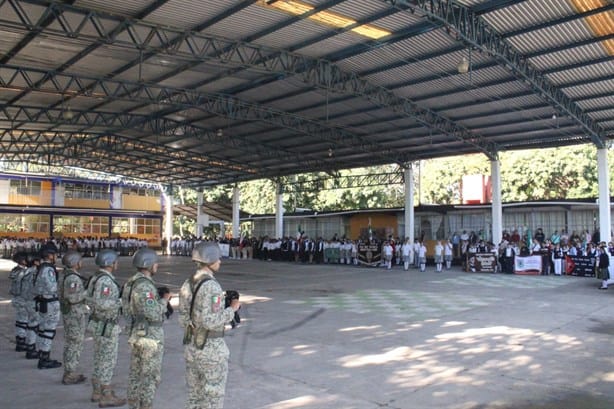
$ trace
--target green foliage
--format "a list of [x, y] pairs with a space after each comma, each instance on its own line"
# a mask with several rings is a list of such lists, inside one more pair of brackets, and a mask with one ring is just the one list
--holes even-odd
[[[597, 197], [598, 193], [596, 149], [592, 144], [547, 149], [500, 152], [502, 196], [503, 202], [584, 198]], [[296, 175], [281, 181], [298, 182], [308, 182], [317, 179], [327, 179], [306, 192], [294, 190], [288, 183], [283, 196], [285, 212], [292, 212], [297, 208], [306, 208], [318, 211], [328, 211], [357, 209], [404, 207], [404, 185], [369, 186], [356, 188], [327, 189], [336, 186], [341, 186], [340, 179], [330, 179], [331, 175], [324, 173]], [[413, 166], [416, 185], [414, 203], [443, 204], [461, 203], [461, 176], [475, 174], [490, 175], [490, 161], [483, 155], [478, 154], [421, 161]], [[241, 194], [241, 210], [251, 214], [275, 213], [276, 182], [268, 179], [239, 183]], [[204, 189], [204, 201], [232, 203], [232, 186], [226, 185]], [[340, 176], [402, 172], [394, 165], [388, 165], [339, 171]], [[196, 190], [180, 189], [180, 202], [187, 204], [196, 204]], [[193, 222], [179, 218], [174, 229], [193, 232]], [[608, 150], [609, 164], [614, 164], [614, 153], [612, 149]], [[610, 187], [614, 179], [614, 173], [610, 165]]]

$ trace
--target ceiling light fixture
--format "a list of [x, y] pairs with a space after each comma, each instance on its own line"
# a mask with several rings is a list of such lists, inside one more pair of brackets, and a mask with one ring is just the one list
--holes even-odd
[[223, 131], [222, 129], [218, 129], [216, 133], [217, 138], [218, 137], [222, 137], [223, 135]]
[[457, 67], [458, 73], [462, 74], [466, 74], [469, 70], [469, 62], [466, 57], [462, 57], [461, 61], [458, 63]]
[[71, 109], [70, 106], [67, 106], [65, 110], [62, 113], [62, 117], [66, 120], [70, 120], [74, 118], [74, 114]]
[[[316, 12], [305, 17], [320, 24], [337, 28], [344, 28], [350, 26], [356, 26], [349, 29], [352, 32], [371, 39], [379, 39], [388, 36], [391, 32], [381, 28], [368, 24], [357, 25], [357, 21], [341, 14], [323, 10], [325, 11]], [[273, 8], [292, 15], [299, 16], [312, 12], [315, 8], [313, 5], [297, 0], [264, 0], [258, 3], [268, 8]]]

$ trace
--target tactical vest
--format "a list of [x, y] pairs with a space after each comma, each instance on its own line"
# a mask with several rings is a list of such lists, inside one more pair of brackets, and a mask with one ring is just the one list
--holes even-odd
[[28, 269], [20, 265], [18, 265], [12, 269], [9, 275], [11, 282], [10, 290], [10, 294], [14, 296], [21, 296], [22, 294], [23, 283], [23, 279], [27, 270]]

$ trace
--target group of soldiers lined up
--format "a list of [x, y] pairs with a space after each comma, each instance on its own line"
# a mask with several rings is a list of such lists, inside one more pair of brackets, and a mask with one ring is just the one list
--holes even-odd
[[[137, 272], [121, 287], [112, 273], [118, 268], [118, 253], [111, 249], [100, 249], [94, 258], [99, 271], [87, 278], [81, 274], [82, 254], [75, 250], [67, 250], [62, 259], [64, 269], [60, 275], [55, 265], [58, 248], [50, 242], [41, 246], [39, 253], [16, 252], [12, 258], [17, 264], [10, 273], [12, 302], [15, 309], [16, 352], [25, 352], [26, 359], [38, 359], [38, 369], [50, 369], [62, 367], [62, 363], [49, 357], [59, 320], [62, 315], [64, 327], [63, 374], [62, 383], [66, 385], [85, 383], [86, 377], [78, 370], [86, 331], [92, 335], [94, 342], [91, 402], [97, 402], [99, 407], [116, 407], [128, 404], [130, 409], [151, 409], [155, 392], [160, 381], [164, 341], [163, 321], [169, 317], [170, 292], [156, 287], [152, 277], [158, 270], [158, 255], [153, 249], [141, 248], [133, 254], [132, 263]], [[223, 339], [225, 324], [231, 322], [240, 306], [238, 299], [234, 299], [225, 307], [225, 296], [213, 275], [219, 269], [221, 254], [218, 244], [203, 242], [193, 249], [192, 259], [197, 263], [197, 271], [185, 281], [180, 293], [180, 323], [186, 332], [184, 338], [189, 396], [186, 408], [221, 408], [223, 404], [229, 352]], [[122, 331], [120, 319], [125, 323], [131, 354], [127, 399], [118, 397], [110, 386], [117, 360], [119, 335]]]

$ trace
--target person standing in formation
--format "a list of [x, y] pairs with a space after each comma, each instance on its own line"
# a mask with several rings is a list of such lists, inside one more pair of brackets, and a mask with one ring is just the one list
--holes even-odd
[[80, 253], [74, 250], [70, 250], [63, 256], [62, 261], [65, 267], [59, 293], [60, 305], [62, 313], [64, 326], [64, 351], [63, 355], [64, 363], [64, 375], [62, 381], [65, 385], [82, 383], [87, 379], [84, 375], [77, 372], [83, 347], [88, 312], [88, 308], [85, 303], [85, 285], [86, 279], [78, 273], [82, 266], [82, 257]]
[[424, 243], [420, 241], [418, 251], [418, 259], [421, 273], [422, 271], [423, 273], [426, 269], [426, 265], [427, 257], [426, 252], [427, 254], [427, 249]]
[[121, 304], [120, 295], [120, 287], [112, 274], [118, 267], [118, 256], [116, 252], [110, 249], [103, 249], [96, 255], [95, 262], [99, 269], [89, 282], [87, 290], [88, 304], [91, 309], [91, 318], [87, 329], [93, 334], [94, 342], [94, 367], [91, 382], [94, 389], [90, 401], [99, 403], [99, 407], [111, 407], [122, 406], [126, 405], [126, 400], [116, 396], [111, 386], [111, 381], [117, 361], [119, 334], [121, 330], [118, 321]]
[[13, 268], [9, 274], [9, 278], [11, 282], [10, 291], [12, 298], [11, 302], [15, 311], [15, 325], [16, 343], [15, 352], [26, 352], [26, 338], [28, 326], [28, 313], [26, 305], [27, 301], [24, 297], [24, 278], [28, 269], [27, 266], [27, 255], [23, 252], [18, 252], [13, 257], [13, 261], [18, 264]]
[[450, 269], [451, 267], [453, 255], [453, 245], [449, 240], [445, 242], [444, 249], [444, 260], [446, 265], [446, 269]]
[[384, 260], [384, 264], [387, 269], [391, 269], [391, 265], [393, 256], [393, 252], [394, 250], [392, 246], [389, 241], [385, 241], [382, 251]]
[[62, 365], [59, 361], [50, 359], [50, 353], [57, 326], [60, 318], [60, 308], [58, 296], [58, 274], [55, 266], [56, 256], [56, 250], [54, 245], [48, 244], [41, 249], [42, 262], [33, 280], [34, 286], [34, 294], [39, 315], [39, 324], [36, 343], [39, 355], [38, 369], [51, 369], [60, 367]]
[[22, 293], [22, 297], [25, 301], [25, 305], [28, 316], [28, 321], [26, 333], [25, 358], [28, 359], [38, 359], [39, 355], [36, 349], [36, 343], [39, 319], [38, 313], [36, 310], [36, 303], [34, 299], [34, 277], [36, 274], [40, 265], [40, 257], [39, 253], [32, 253], [27, 256], [27, 265], [28, 267], [22, 279], [22, 285], [21, 289]]
[[414, 242], [413, 246], [414, 262], [414, 267], [416, 268], [420, 267], [420, 255], [419, 257], [420, 252], [421, 244], [418, 239], [415, 239]]
[[197, 263], [197, 271], [185, 281], [180, 290], [179, 311], [180, 324], [184, 329], [184, 354], [186, 362], [186, 379], [188, 387], [188, 397], [185, 409], [222, 409], [228, 370], [229, 350], [223, 338], [225, 325], [233, 320], [234, 314], [240, 307], [239, 299], [233, 299], [229, 307], [224, 308], [225, 302], [223, 290], [213, 275], [220, 269], [221, 253], [218, 244], [211, 242], [204, 242], [195, 247], [191, 259]]
[[599, 249], [596, 264], [597, 262], [597, 278], [603, 282], [599, 288], [601, 290], [608, 290], [608, 282], [610, 278], [609, 271], [609, 255], [607, 251], [607, 246], [605, 242], [600, 242]]
[[154, 250], [147, 248], [141, 248], [134, 254], [132, 262], [137, 271], [123, 288], [123, 308], [128, 311], [129, 338], [128, 342], [132, 351], [131, 355], [128, 394], [128, 405], [130, 409], [152, 409], [156, 390], [160, 382], [164, 344], [164, 337], [163, 324], [170, 293], [166, 293], [163, 298], [159, 297], [153, 278], [158, 269], [158, 259], [157, 254]]
[[410, 263], [413, 261], [412, 254], [413, 250], [413, 246], [410, 242], [409, 238], [406, 238], [405, 242], [404, 243], [401, 248], [402, 257], [404, 265], [404, 269], [406, 272], [409, 268]]
[[443, 254], [444, 248], [441, 242], [442, 241], [437, 241], [434, 250], [434, 258], [436, 266], [436, 270], [437, 272], [441, 272], [442, 271], [443, 263]]
[[555, 243], [553, 251], [552, 249], [552, 256], [551, 254], [553, 264], [554, 266], [554, 274], [560, 276], [562, 273], [562, 268], [564, 256], [563, 251], [559, 243]]

